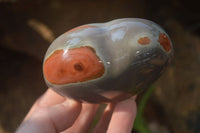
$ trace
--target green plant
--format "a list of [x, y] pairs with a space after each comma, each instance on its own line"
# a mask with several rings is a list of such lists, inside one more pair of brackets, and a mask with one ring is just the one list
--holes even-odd
[[134, 124], [133, 128], [140, 133], [151, 133], [151, 131], [149, 129], [145, 119], [143, 115], [144, 115], [144, 111], [147, 103], [148, 101], [148, 100], [152, 94], [152, 93], [155, 88], [156, 87], [152, 86], [148, 88], [144, 94], [138, 106], [137, 114]]

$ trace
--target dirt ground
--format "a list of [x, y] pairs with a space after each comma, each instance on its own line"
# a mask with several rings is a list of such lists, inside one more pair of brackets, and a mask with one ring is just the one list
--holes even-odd
[[130, 17], [135, 18], [144, 18], [149, 19], [161, 25], [168, 33], [172, 40], [174, 46], [175, 52], [173, 61], [165, 73], [155, 84], [156, 88], [148, 103], [145, 111], [145, 115], [152, 133], [200, 133], [200, 102], [199, 98], [200, 92], [200, 15], [199, 4], [194, 1], [172, 0], [167, 1], [151, 0], [152, 1], [143, 0], [139, 1], [135, 0], [103, 0], [99, 1], [91, 0], [70, 0], [66, 1], [62, 0], [0, 0], [0, 82], [1, 86], [0, 91], [0, 133], [9, 133], [15, 131], [18, 126], [33, 103], [47, 88], [42, 77], [42, 63], [44, 55], [48, 47], [55, 38], [73, 27], [89, 23], [100, 22], [105, 22], [113, 19]]

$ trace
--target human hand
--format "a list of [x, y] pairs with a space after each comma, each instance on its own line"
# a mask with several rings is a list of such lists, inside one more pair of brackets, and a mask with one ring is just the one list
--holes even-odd
[[[98, 104], [80, 103], [71, 99], [62, 97], [52, 90], [48, 89], [42, 97], [38, 99], [32, 107], [22, 123], [16, 132], [17, 133], [56, 133], [60, 132], [65, 133], [86, 133], [89, 131], [93, 119], [99, 106]], [[103, 113], [99, 121], [93, 131], [93, 133], [131, 133], [132, 128], [133, 124], [136, 114], [136, 108], [135, 97], [126, 100], [118, 103], [112, 103], [108, 104]]]

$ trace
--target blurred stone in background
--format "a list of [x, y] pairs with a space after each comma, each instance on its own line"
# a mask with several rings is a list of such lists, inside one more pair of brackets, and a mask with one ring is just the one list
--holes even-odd
[[100, 22], [104, 22], [119, 18], [132, 17], [137, 17], [149, 19], [161, 25], [168, 32], [172, 39], [174, 45], [175, 51], [174, 59], [167, 71], [156, 83], [156, 88], [147, 106], [145, 113], [149, 126], [153, 133], [168, 133], [200, 133], [200, 99], [199, 101], [200, 90], [200, 11], [198, 5], [195, 1], [171, 0], [167, 1], [151, 0], [152, 1], [143, 0], [139, 1], [135, 0], [100, 0], [102, 1], [86, 0], [67, 1], [61, 0], [0, 0], [0, 79], [1, 86], [0, 91], [0, 133], [9, 133], [14, 131], [20, 123], [27, 112], [33, 103], [47, 88], [43, 80], [42, 73], [42, 61], [45, 53], [52, 40], [73, 27], [89, 23]]

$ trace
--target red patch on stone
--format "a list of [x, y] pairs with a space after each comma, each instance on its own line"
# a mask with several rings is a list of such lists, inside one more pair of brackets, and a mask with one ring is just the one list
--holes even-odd
[[139, 44], [144, 45], [150, 44], [151, 40], [147, 37], [143, 37], [142, 39], [141, 37], [138, 41]]
[[93, 48], [86, 46], [78, 48], [70, 49], [65, 53], [64, 49], [58, 50], [56, 50], [52, 55], [48, 57], [44, 63], [43, 70], [46, 80], [53, 84], [59, 84], [59, 85], [71, 83], [81, 82], [90, 80], [95, 79], [100, 77], [104, 74], [105, 70], [105, 69], [104, 65], [96, 54], [95, 50]]
[[171, 50], [171, 46], [170, 39], [167, 37], [168, 36], [163, 33], [160, 33], [158, 42], [159, 42], [162, 47], [168, 52]]

